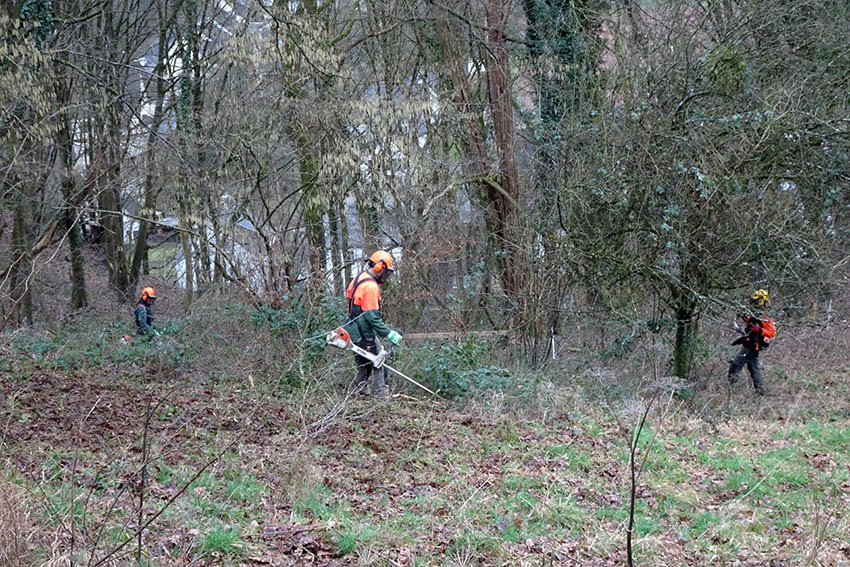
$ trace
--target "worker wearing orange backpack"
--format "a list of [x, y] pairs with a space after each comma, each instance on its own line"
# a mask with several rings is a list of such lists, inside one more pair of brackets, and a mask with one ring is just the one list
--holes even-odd
[[[389, 328], [383, 321], [381, 314], [381, 287], [394, 271], [392, 256], [385, 251], [380, 250], [373, 253], [367, 261], [368, 267], [351, 281], [346, 292], [349, 309], [349, 319], [344, 327], [350, 335], [352, 342], [371, 353], [379, 354], [384, 351], [379, 338], [385, 338], [397, 346], [402, 339], [402, 335], [396, 331]], [[376, 368], [369, 359], [355, 354], [357, 369], [354, 386], [364, 393], [368, 393], [369, 382], [371, 377], [371, 394], [384, 399], [389, 395], [384, 367]]]
[[759, 353], [769, 347], [771, 339], [775, 336], [775, 325], [773, 320], [766, 317], [764, 313], [769, 297], [767, 290], [763, 289], [757, 289], [751, 298], [751, 303], [758, 312], [758, 318], [754, 315], [740, 315], [744, 322], [744, 329], [739, 328], [736, 320], [735, 326], [743, 335], [733, 341], [731, 345], [740, 345], [741, 349], [730, 364], [728, 375], [730, 385], [734, 385], [742, 368], [746, 365], [751, 377], [756, 393], [762, 397], [765, 393], [764, 383], [759, 362]]

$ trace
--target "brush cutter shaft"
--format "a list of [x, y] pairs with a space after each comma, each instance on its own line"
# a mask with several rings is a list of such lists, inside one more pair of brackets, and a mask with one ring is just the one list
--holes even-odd
[[437, 396], [438, 394], [399, 371], [389, 365], [383, 364], [387, 355], [387, 351], [383, 350], [377, 354], [372, 353], [354, 344], [350, 339], [349, 333], [342, 328], [338, 328], [330, 332], [326, 337], [326, 342], [331, 345], [344, 350], [350, 350], [354, 353], [372, 362], [373, 366], [377, 368], [383, 367], [387, 369], [432, 395]]
[[438, 396], [438, 394], [399, 371], [389, 365], [383, 364], [383, 367], [389, 370], [403, 378], [413, 384], [434, 396]]

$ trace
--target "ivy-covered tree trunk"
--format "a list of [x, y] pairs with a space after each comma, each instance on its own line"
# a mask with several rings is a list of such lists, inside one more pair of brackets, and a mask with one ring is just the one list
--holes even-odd
[[334, 295], [341, 296], [344, 291], [345, 282], [343, 282], [345, 260], [341, 248], [342, 236], [340, 228], [341, 223], [345, 221], [333, 213], [336, 207], [332, 207], [328, 215], [329, 221], [329, 233], [330, 239], [333, 270], [332, 269], [333, 291]]
[[355, 272], [352, 260], [350, 257], [350, 245], [346, 211], [345, 199], [343, 198], [338, 202], [337, 211], [339, 220], [341, 253], [342, 266], [339, 272], [342, 278], [343, 289], [347, 284], [347, 282], [355, 276]]
[[672, 290], [676, 323], [676, 331], [673, 358], [674, 375], [683, 380], [689, 380], [692, 365], [694, 360], [697, 325], [697, 304], [692, 293], [685, 289], [676, 288]]
[[180, 240], [185, 266], [183, 306], [184, 311], [189, 311], [193, 300], [195, 268], [192, 238], [193, 229], [191, 200], [195, 190], [196, 182], [193, 178], [196, 173], [197, 162], [192, 152], [196, 147], [192, 142], [197, 133], [194, 131], [195, 121], [193, 117], [194, 97], [193, 53], [198, 40], [197, 23], [197, 9], [195, 0], [186, 0], [183, 4], [184, 26], [180, 41], [182, 69], [179, 84], [179, 96], [177, 114], [177, 127], [181, 150], [184, 156], [185, 163], [181, 165], [176, 199], [178, 206], [178, 220], [180, 228]]

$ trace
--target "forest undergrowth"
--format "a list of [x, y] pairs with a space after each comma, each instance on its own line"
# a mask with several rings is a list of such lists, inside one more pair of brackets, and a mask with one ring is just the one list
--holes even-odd
[[811, 349], [816, 330], [789, 331], [764, 357], [769, 395], [761, 400], [742, 379], [729, 397], [725, 381], [725, 347], [707, 347], [692, 385], [676, 384], [664, 378], [665, 343], [655, 336], [639, 342], [629, 355], [601, 357], [592, 349], [569, 348], [566, 356], [529, 370], [507, 355], [510, 345], [474, 340], [434, 344], [411, 341], [396, 352], [394, 364], [452, 399], [437, 399], [392, 378], [393, 397], [386, 401], [348, 394], [353, 365], [348, 354], [322, 350], [313, 333], [328, 321], [268, 316], [240, 306], [219, 306], [160, 323], [164, 335], [153, 341], [119, 342], [130, 327], [98, 317], [9, 335], [0, 348], [0, 461], [0, 565], [436, 565], [453, 566], [625, 565], [630, 493], [630, 445], [640, 416], [654, 400], [636, 452], [637, 484], [633, 540], [636, 565], [850, 565], [850, 382], [846, 368], [829, 360], [830, 352]]

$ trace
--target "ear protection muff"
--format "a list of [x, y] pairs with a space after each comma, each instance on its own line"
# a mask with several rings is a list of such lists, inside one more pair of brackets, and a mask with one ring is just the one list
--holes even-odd
[[378, 264], [370, 260], [370, 266], [373, 271], [377, 275], [381, 274], [384, 270], [388, 269], [386, 262], [382, 259]]
[[388, 253], [382, 250], [378, 250], [371, 255], [368, 260], [370, 268], [376, 276], [380, 276], [380, 278], [384, 278], [387, 274], [393, 272], [393, 259]]
[[141, 295], [141, 301], [148, 301], [156, 298], [156, 294], [154, 288], [149, 286], [143, 288]]

